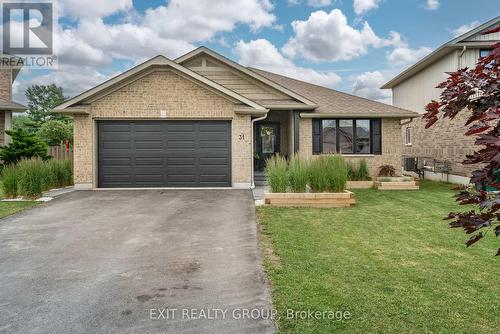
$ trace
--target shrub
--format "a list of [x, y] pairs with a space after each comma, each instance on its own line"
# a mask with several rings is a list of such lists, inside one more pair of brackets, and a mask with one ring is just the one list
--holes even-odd
[[347, 173], [348, 179], [349, 181], [353, 181], [357, 180], [357, 172], [355, 166], [351, 165], [353, 164], [348, 163], [347, 166]]
[[327, 165], [326, 156], [321, 156], [316, 159], [312, 160], [309, 165], [308, 172], [309, 185], [312, 192], [325, 192], [328, 187], [328, 172]]
[[6, 164], [11, 164], [16, 163], [22, 159], [28, 159], [33, 157], [37, 157], [45, 160], [50, 158], [47, 153], [48, 145], [34, 134], [26, 132], [24, 129], [17, 129], [7, 130], [5, 131], [12, 139], [11, 143], [6, 146], [0, 148], [0, 159]]
[[393, 177], [396, 175], [395, 168], [391, 165], [383, 165], [379, 167], [379, 175], [377, 176], [384, 177]]
[[18, 163], [16, 167], [18, 171], [18, 192], [19, 194], [28, 198], [36, 198], [41, 196], [44, 189], [46, 176], [46, 169], [42, 160], [40, 159], [34, 158], [27, 160], [22, 160]]
[[320, 157], [325, 160], [324, 164], [327, 172], [327, 190], [331, 192], [343, 192], [345, 189], [348, 176], [348, 165], [342, 157], [338, 155], [333, 155], [329, 156]]
[[5, 166], [2, 172], [2, 189], [3, 193], [6, 198], [13, 198], [17, 197], [18, 193], [17, 187], [18, 189], [17, 179], [18, 181], [17, 169], [13, 166]]
[[10, 165], [5, 167], [2, 175], [3, 181], [2, 186], [5, 196], [12, 198], [21, 195], [30, 198], [37, 198], [46, 190], [57, 187], [61, 187], [69, 185], [73, 183], [73, 169], [72, 162], [68, 160], [52, 160], [44, 161], [38, 158], [21, 160], [17, 165]]
[[56, 187], [63, 187], [72, 184], [72, 162], [69, 160], [49, 160], [44, 163], [44, 189], [48, 189]]
[[286, 192], [288, 180], [287, 177], [287, 162], [285, 158], [278, 155], [276, 155], [266, 160], [266, 166], [265, 170], [268, 183], [273, 193], [282, 193]]
[[295, 155], [290, 159], [288, 175], [290, 186], [292, 192], [305, 192], [308, 181], [308, 165], [307, 161], [302, 159], [299, 156]]
[[365, 159], [362, 159], [359, 164], [357, 175], [358, 180], [363, 181], [371, 180], [370, 179], [370, 175], [367, 163]]
[[36, 134], [50, 146], [57, 146], [67, 139], [71, 139], [73, 131], [72, 124], [61, 120], [52, 119], [43, 123], [38, 130]]

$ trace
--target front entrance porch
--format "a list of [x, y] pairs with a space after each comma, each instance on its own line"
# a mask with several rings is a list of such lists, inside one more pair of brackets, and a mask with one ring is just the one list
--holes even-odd
[[255, 176], [263, 174], [261, 173], [257, 173], [263, 171], [265, 167], [265, 161], [270, 157], [277, 154], [287, 157], [294, 153], [294, 113], [291, 111], [283, 111], [271, 110], [268, 114], [267, 118], [261, 121], [255, 122], [254, 133], [254, 170], [256, 171]]

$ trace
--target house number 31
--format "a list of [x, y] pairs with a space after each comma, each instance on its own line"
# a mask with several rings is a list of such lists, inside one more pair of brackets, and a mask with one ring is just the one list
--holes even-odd
[[239, 139], [240, 141], [245, 140], [245, 135], [242, 133], [239, 134]]

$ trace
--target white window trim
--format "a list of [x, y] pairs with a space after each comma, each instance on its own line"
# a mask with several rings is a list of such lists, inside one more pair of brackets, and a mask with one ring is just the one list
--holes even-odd
[[[413, 136], [413, 128], [411, 127], [406, 127], [405, 130], [405, 146], [412, 146]], [[408, 142], [408, 130], [409, 132], [409, 138], [410, 140]]]

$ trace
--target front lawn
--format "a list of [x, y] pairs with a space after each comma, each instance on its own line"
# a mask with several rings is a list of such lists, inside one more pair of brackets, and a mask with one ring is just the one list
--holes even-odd
[[0, 202], [0, 219], [18, 212], [32, 207], [38, 204], [37, 202], [33, 201], [24, 201], [20, 202]]
[[[424, 332], [445, 333], [496, 333], [500, 327], [500, 288], [498, 282], [500, 271], [500, 258], [494, 257], [499, 241], [492, 234], [468, 250], [463, 243], [467, 237], [461, 230], [450, 229], [442, 218], [451, 210], [457, 209], [449, 185], [422, 181], [420, 191], [392, 191], [356, 190], [357, 207], [344, 209], [311, 209], [258, 207], [258, 215], [262, 230], [262, 246], [264, 250], [264, 264], [273, 286], [273, 303], [280, 317], [278, 324], [282, 333], [420, 333]], [[342, 321], [286, 318], [286, 309], [321, 311], [348, 311], [352, 318]]]
[[[0, 219], [18, 212], [32, 207], [38, 204], [38, 202], [33, 201], [11, 202], [2, 202], [0, 201]], [[4, 198], [3, 193], [1, 189], [1, 182], [0, 185], [0, 200], [3, 199]]]

